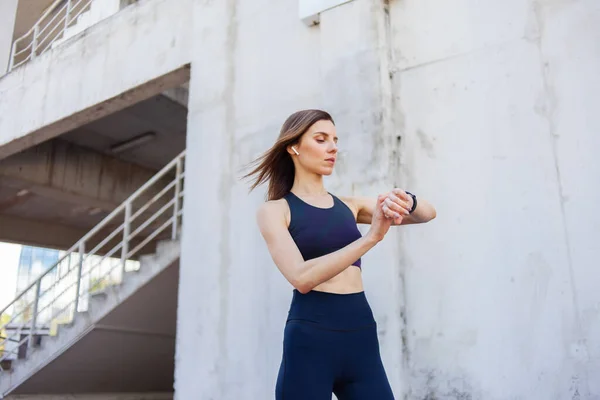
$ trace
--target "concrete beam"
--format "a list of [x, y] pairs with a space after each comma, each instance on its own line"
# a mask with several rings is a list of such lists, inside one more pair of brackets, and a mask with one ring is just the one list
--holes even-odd
[[[0, 241], [4, 242], [63, 250], [68, 250], [88, 232], [88, 230], [49, 221], [34, 220], [0, 213]], [[170, 233], [167, 229], [140, 249], [131, 259], [137, 259], [142, 255], [155, 253], [156, 243], [161, 240], [170, 239]], [[111, 224], [101, 231], [86, 243], [87, 250], [91, 249], [116, 228], [116, 224]], [[117, 236], [94, 254], [104, 255], [119, 243], [121, 236]], [[150, 229], [141, 234], [130, 242], [130, 248], [134, 248], [142, 242], [148, 232], [158, 224], [153, 224]]]
[[53, 223], [26, 219], [8, 215], [0, 215], [0, 241], [42, 247], [59, 249], [63, 250], [69, 248], [81, 238], [86, 232], [86, 230]]
[[44, 197], [73, 204], [84, 205], [110, 212], [154, 175], [155, 171], [135, 165], [59, 140], [47, 142], [0, 161], [0, 180], [2, 185], [26, 190], [31, 193]]
[[[54, 248], [67, 249], [88, 232], [96, 222], [81, 220], [80, 213], [74, 213], [67, 217], [60, 209], [55, 209], [48, 206], [40, 220], [29, 220], [26, 202], [35, 197], [52, 200], [52, 204], [63, 204], [68, 208], [75, 208], [81, 212], [99, 212], [110, 213], [153, 176], [155, 171], [104, 155], [61, 140], [53, 140], [0, 161], [0, 187], [12, 189], [14, 197], [5, 197], [0, 203], [0, 213], [7, 214], [1, 217], [7, 222], [0, 222], [0, 240], [11, 242]], [[134, 212], [171, 181], [170, 176], [152, 186], [134, 202]], [[133, 239], [131, 246], [135, 246], [169, 217], [172, 211], [168, 210]], [[123, 220], [122, 211], [107, 227], [97, 234], [87, 245], [92, 246], [119, 226]], [[146, 220], [169, 200], [167, 193], [160, 198], [133, 224], [134, 228]], [[116, 239], [98, 252], [107, 252], [121, 239], [119, 234]], [[144, 254], [152, 251], [152, 243], [140, 252]], [[165, 237], [169, 233], [164, 231], [158, 239]], [[12, 209], [19, 205], [19, 211]], [[56, 218], [60, 219], [60, 223], [56, 223]], [[16, 211], [23, 215], [15, 215]]]
[[180, 85], [179, 87], [171, 88], [166, 90], [162, 94], [173, 101], [187, 108], [188, 104], [189, 96], [189, 89]]
[[33, 131], [28, 134], [12, 140], [3, 145], [0, 142], [0, 160], [8, 156], [41, 143], [93, 121], [104, 117], [121, 110], [141, 101], [148, 99], [172, 87], [180, 84], [189, 80], [189, 67], [187, 66], [171, 73], [147, 82], [139, 86], [83, 110], [76, 112], [57, 121]]

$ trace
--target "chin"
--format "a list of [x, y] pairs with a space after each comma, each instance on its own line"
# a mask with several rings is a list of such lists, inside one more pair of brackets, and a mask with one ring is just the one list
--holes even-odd
[[332, 166], [330, 167], [323, 167], [312, 169], [311, 168], [311, 172], [312, 172], [319, 175], [328, 176], [332, 174], [334, 169], [334, 167]]

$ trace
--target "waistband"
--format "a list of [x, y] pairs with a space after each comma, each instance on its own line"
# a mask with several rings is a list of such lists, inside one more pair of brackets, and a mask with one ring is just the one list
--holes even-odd
[[309, 323], [317, 325], [323, 328], [338, 330], [350, 330], [359, 329], [375, 325], [373, 314], [364, 292], [348, 294], [342, 294], [314, 291], [303, 294], [294, 289], [293, 296], [288, 315], [287, 322], [294, 321]]

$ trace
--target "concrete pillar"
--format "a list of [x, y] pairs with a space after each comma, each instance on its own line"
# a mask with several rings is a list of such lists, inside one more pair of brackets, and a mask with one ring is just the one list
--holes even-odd
[[18, 0], [4, 0], [0, 2], [0, 76], [4, 75], [7, 72], [10, 60], [11, 49], [18, 4]]
[[[334, 193], [374, 195], [380, 190], [391, 187], [394, 173], [389, 164], [391, 146], [386, 146], [393, 131], [389, 125], [390, 81], [386, 65], [384, 11], [382, 2], [357, 0], [321, 13], [321, 25], [308, 27], [299, 19], [295, 0], [266, 2], [261, 6], [239, 0], [208, 2], [194, 0], [194, 44], [189, 99], [186, 171], [195, 171], [187, 175], [181, 258], [175, 381], [176, 399], [272, 399], [281, 357], [283, 330], [292, 290], [271, 260], [255, 222], [255, 210], [263, 200], [264, 188], [248, 196], [248, 184], [238, 181], [241, 168], [272, 145], [285, 118], [298, 109], [320, 107], [333, 112], [345, 156], [336, 175], [326, 182]], [[391, 234], [391, 240], [365, 257], [365, 283], [378, 321], [384, 361], [398, 397], [402, 364], [401, 317], [401, 286], [397, 270], [398, 240]]]

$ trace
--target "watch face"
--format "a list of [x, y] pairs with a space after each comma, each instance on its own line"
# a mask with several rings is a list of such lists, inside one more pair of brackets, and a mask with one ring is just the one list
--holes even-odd
[[412, 213], [416, 208], [417, 204], [417, 200], [415, 195], [409, 192], [405, 192], [408, 194], [412, 197], [413, 201], [413, 205], [409, 213]]

